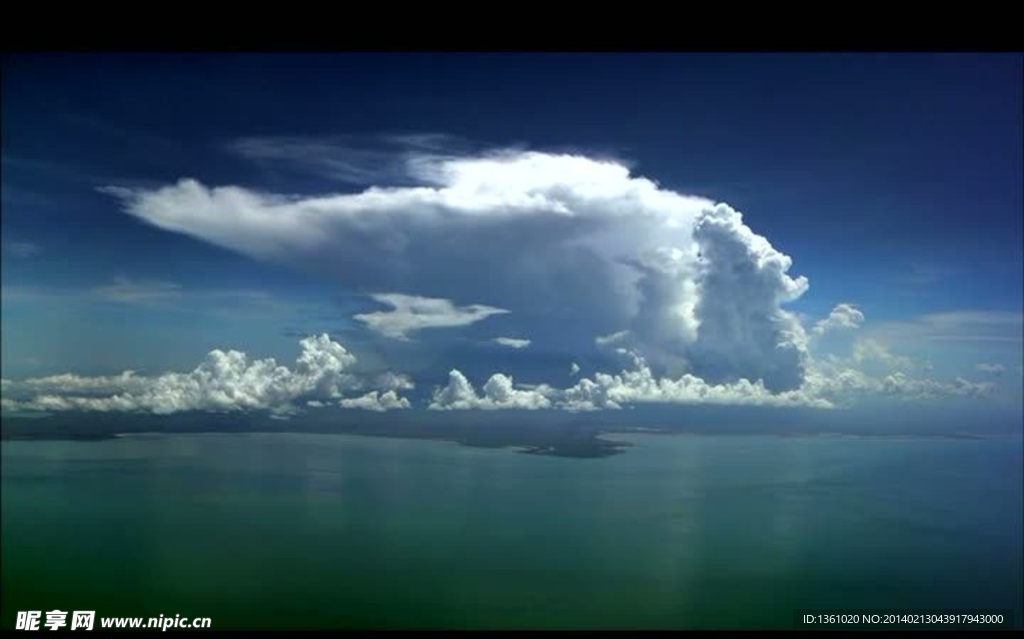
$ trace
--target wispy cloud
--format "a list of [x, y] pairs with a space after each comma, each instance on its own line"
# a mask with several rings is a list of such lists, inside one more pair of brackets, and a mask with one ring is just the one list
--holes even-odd
[[912, 262], [893, 275], [891, 280], [898, 285], [916, 287], [931, 286], [950, 279], [963, 273], [963, 269], [946, 264], [940, 264], [917, 262]]
[[295, 303], [286, 303], [267, 291], [246, 289], [191, 289], [174, 282], [149, 279], [136, 279], [121, 275], [107, 283], [85, 288], [27, 286], [9, 285], [0, 289], [0, 296], [3, 300], [11, 302], [46, 303], [50, 302], [113, 305], [183, 312], [195, 312], [230, 317], [248, 313], [282, 312], [296, 309]]
[[36, 243], [25, 241], [12, 241], [3, 243], [3, 247], [12, 255], [17, 258], [24, 259], [34, 257], [42, 251], [42, 247]]
[[522, 349], [527, 347], [532, 343], [530, 339], [525, 339], [509, 337], [497, 337], [491, 340], [503, 346], [515, 349]]
[[151, 132], [124, 126], [95, 116], [75, 113], [68, 113], [61, 116], [64, 121], [79, 130], [85, 130], [109, 138], [114, 138], [123, 143], [127, 142], [150, 152], [156, 152], [165, 153], [177, 151], [182, 148], [181, 142], [173, 138], [155, 134]]
[[235, 139], [225, 145], [229, 152], [267, 167], [271, 165], [285, 167], [342, 182], [361, 185], [387, 181], [405, 181], [409, 173], [408, 164], [424, 154], [442, 153], [465, 144], [456, 138], [441, 134], [384, 134], [380, 135], [345, 135], [310, 137], [306, 136], [255, 136]]
[[962, 310], [928, 314], [911, 320], [884, 322], [872, 329], [871, 334], [888, 343], [920, 341], [965, 342], [1021, 342], [1024, 334], [1024, 314], [1018, 311], [993, 311]]
[[1002, 376], [1006, 369], [1002, 364], [994, 363], [980, 363], [975, 366], [978, 371], [992, 375], [997, 377]]
[[91, 289], [91, 293], [94, 298], [103, 301], [136, 305], [148, 305], [170, 301], [180, 300], [182, 296], [182, 285], [170, 282], [151, 280], [134, 281], [124, 276], [114, 277], [113, 283]]
[[[116, 175], [96, 172], [96, 168], [88, 165], [49, 160], [43, 160], [4, 153], [0, 159], [6, 169], [12, 170], [18, 174], [32, 174], [58, 182], [68, 183], [78, 186], [115, 183], [123, 185], [135, 184], [142, 188], [151, 183], [134, 180], [122, 174]], [[13, 190], [17, 199], [41, 205], [55, 202], [54, 194], [38, 190], [30, 190], [21, 185], [5, 183], [3, 190], [6, 198], [8, 190]]]

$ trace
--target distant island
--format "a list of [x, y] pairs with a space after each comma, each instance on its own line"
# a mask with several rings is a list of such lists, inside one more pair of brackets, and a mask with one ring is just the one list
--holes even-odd
[[193, 412], [164, 415], [117, 413], [64, 412], [46, 416], [5, 414], [0, 421], [0, 440], [103, 440], [122, 434], [157, 433], [217, 433], [274, 432], [325, 433], [448, 441], [469, 447], [504, 448], [523, 454], [583, 458], [602, 458], [625, 452], [632, 443], [601, 437], [617, 433], [631, 434], [758, 435], [788, 437], [984, 439], [984, 433], [934, 432], [927, 424], [890, 430], [857, 428], [856, 420], [839, 426], [822, 419], [816, 424], [794, 429], [793, 424], [807, 422], [788, 419], [786, 411], [775, 411], [775, 420], [748, 420], [743, 411], [735, 411], [732, 419], [707, 420], [698, 409], [681, 416], [634, 411], [603, 414], [575, 414], [556, 411], [472, 411], [380, 413], [326, 409], [307, 412], [285, 419], [265, 413], [221, 413]]
[[448, 414], [446, 419], [419, 420], [403, 415], [362, 414], [355, 420], [351, 411], [315, 411], [288, 420], [276, 419], [265, 413], [238, 414], [184, 413], [162, 416], [139, 414], [60, 413], [44, 417], [30, 416], [3, 416], [0, 435], [3, 440], [103, 440], [126, 434], [151, 433], [212, 433], [274, 432], [329, 433], [384, 437], [442, 440], [466, 446], [486, 448], [512, 448], [527, 454], [585, 458], [605, 457], [619, 453], [632, 444], [600, 438], [602, 430], [584, 420], [573, 420], [556, 424], [533, 420], [483, 419], [465, 420], [462, 415]]

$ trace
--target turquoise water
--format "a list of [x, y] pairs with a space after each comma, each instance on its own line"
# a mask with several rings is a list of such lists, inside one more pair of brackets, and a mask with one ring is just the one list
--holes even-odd
[[17, 610], [96, 610], [98, 616], [206, 616], [217, 627], [626, 628], [791, 627], [793, 608], [1014, 608], [1020, 625], [1022, 540], [1020, 439], [958, 440], [729, 436], [629, 435], [636, 446], [623, 455], [597, 459], [547, 457], [419, 440], [300, 434], [208, 434], [204, 435], [142, 435], [95, 442], [2, 442], [2, 624], [11, 627]]

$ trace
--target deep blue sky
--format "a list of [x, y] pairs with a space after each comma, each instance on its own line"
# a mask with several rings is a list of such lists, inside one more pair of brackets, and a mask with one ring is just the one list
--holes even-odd
[[[522, 145], [541, 150], [572, 150], [621, 158], [665, 188], [725, 201], [744, 213], [747, 223], [795, 261], [791, 272], [808, 276], [811, 290], [791, 306], [813, 320], [843, 301], [859, 304], [871, 322], [910, 321], [932, 313], [963, 311], [1020, 313], [1022, 302], [1022, 56], [1009, 54], [637, 54], [409, 54], [23, 55], [4, 58], [2, 129], [4, 340], [3, 376], [35, 375], [77, 368], [108, 372], [134, 366], [155, 371], [188, 366], [217, 344], [290, 359], [295, 339], [281, 331], [336, 330], [350, 324], [343, 290], [313, 275], [261, 263], [190, 238], [150, 227], [123, 213], [115, 200], [95, 188], [107, 185], [155, 187], [193, 176], [209, 186], [236, 185], [273, 193], [315, 195], [354, 189], [309, 173], [268, 167], [230, 153], [231, 142], [249, 137], [441, 133], [484, 146]], [[89, 290], [120, 277], [176, 283], [186, 290], [265, 291], [287, 307], [263, 314], [258, 310], [228, 326], [202, 314], [131, 307], [69, 306], [42, 291]], [[943, 343], [963, 369], [988, 360], [1019, 364], [1019, 343]], [[13, 297], [7, 290], [32, 290], [37, 297]], [[37, 251], [14, 251], [12, 245], [34, 245]]]

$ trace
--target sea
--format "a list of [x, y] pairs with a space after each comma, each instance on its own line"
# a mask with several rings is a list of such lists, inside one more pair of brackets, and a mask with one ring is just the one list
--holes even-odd
[[608, 629], [793, 628], [796, 611], [1006, 611], [1022, 626], [1022, 443], [1019, 436], [983, 438], [652, 434], [604, 435], [634, 444], [623, 453], [597, 459], [533, 455], [509, 448], [476, 448], [443, 441], [287, 432], [279, 433], [131, 434], [98, 441], [2, 441], [0, 624], [13, 628], [18, 611], [96, 611], [98, 617], [207, 617], [214, 628]]

